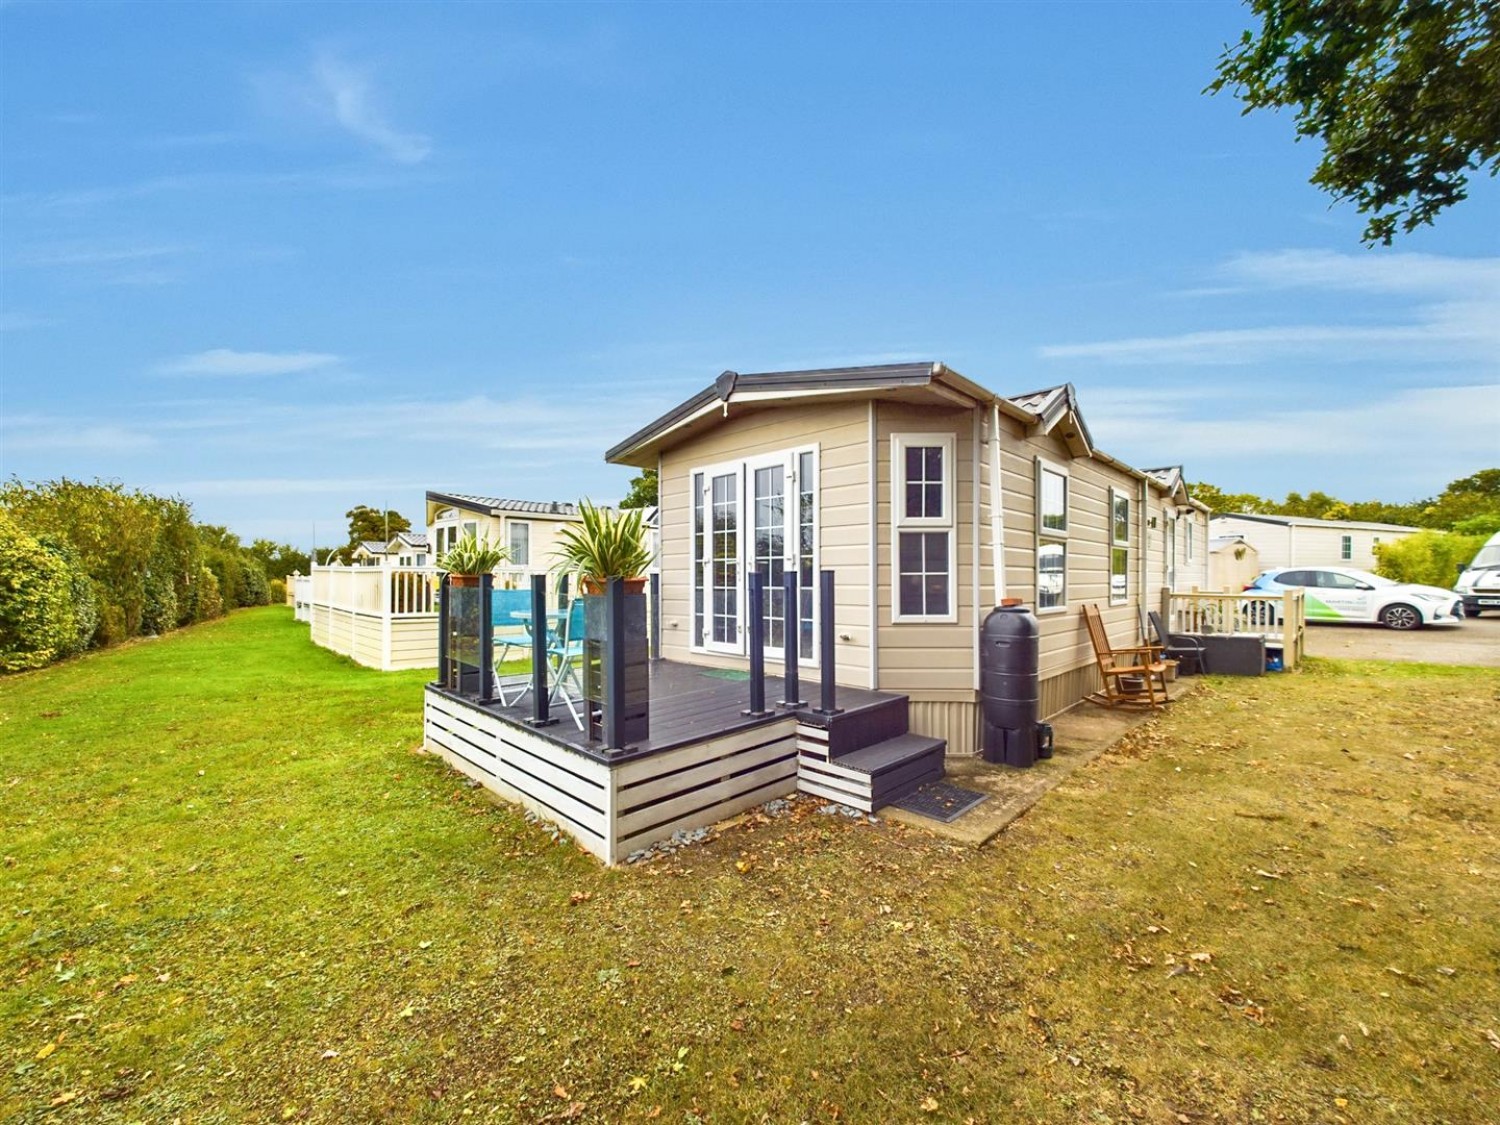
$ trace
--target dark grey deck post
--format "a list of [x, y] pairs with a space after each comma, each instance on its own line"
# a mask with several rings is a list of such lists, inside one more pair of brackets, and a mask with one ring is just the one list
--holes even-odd
[[784, 611], [783, 615], [784, 633], [784, 698], [780, 702], [780, 706], [790, 709], [802, 708], [806, 703], [800, 699], [799, 666], [799, 628], [794, 627], [800, 617], [799, 578], [798, 570], [794, 567], [786, 570], [784, 577]]
[[438, 594], [439, 631], [438, 636], [438, 667], [439, 671], [438, 682], [445, 688], [451, 688], [451, 670], [449, 666], [448, 635], [450, 624], [448, 574], [441, 576]]
[[[820, 572], [819, 629], [821, 659], [820, 664], [820, 706], [816, 709], [819, 714], [831, 715], [840, 713], [841, 709], [836, 706], [835, 661], [834, 570], [825, 569]], [[799, 606], [798, 625], [800, 631], [800, 610]]]
[[624, 749], [625, 675], [625, 597], [624, 580], [619, 577], [610, 577], [606, 589], [605, 687], [604, 730], [606, 749]]
[[659, 572], [654, 572], [649, 576], [650, 598], [650, 656], [653, 661], [661, 659], [661, 637], [660, 620], [661, 598], [661, 580]]
[[568, 609], [570, 600], [569, 593], [569, 575], [565, 573], [560, 576], [558, 583], [558, 611], [565, 613]]
[[546, 592], [547, 576], [543, 574], [532, 575], [531, 603], [532, 653], [532, 678], [533, 714], [526, 722], [533, 727], [552, 726], [557, 720], [550, 717], [547, 650], [548, 622], [546, 610]]
[[479, 701], [483, 704], [493, 702], [495, 673], [493, 659], [493, 587], [494, 579], [492, 574], [484, 574], [480, 576], [478, 593], [480, 606], [479, 633], [478, 637], [480, 673]]
[[748, 591], [748, 604], [749, 684], [750, 696], [748, 709], [741, 713], [746, 716], [757, 717], [768, 714], [765, 704], [764, 617], [764, 577], [757, 571], [747, 575]]

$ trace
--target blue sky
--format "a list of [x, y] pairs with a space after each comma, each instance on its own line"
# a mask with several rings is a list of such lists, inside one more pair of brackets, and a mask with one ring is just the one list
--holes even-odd
[[1388, 252], [1362, 248], [1360, 216], [1307, 185], [1317, 149], [1293, 142], [1293, 122], [1202, 94], [1221, 48], [1248, 24], [1238, 3], [903, 5], [62, 4], [18, 1], [0, 10], [0, 471], [30, 479], [97, 475], [188, 497], [201, 518], [279, 540], [341, 539], [346, 508], [387, 502], [416, 517], [426, 487], [534, 498], [618, 498], [630, 473], [602, 464], [602, 450], [722, 372], [934, 358], [1003, 393], [1073, 381], [1100, 446], [1138, 466], [1183, 462], [1190, 478], [1269, 495], [1318, 488], [1351, 498], [1414, 499], [1500, 459], [1500, 189], [1482, 177], [1469, 200]]

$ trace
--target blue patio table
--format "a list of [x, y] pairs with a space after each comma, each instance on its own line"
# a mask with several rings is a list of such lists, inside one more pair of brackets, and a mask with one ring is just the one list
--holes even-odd
[[[577, 680], [576, 673], [571, 672], [570, 661], [560, 658], [551, 671], [549, 702], [554, 703], [561, 697], [573, 714], [574, 723], [581, 728], [583, 724], [577, 712], [575, 702], [567, 692], [565, 686], [567, 679]], [[567, 640], [565, 630], [570, 614], [567, 610], [548, 610], [546, 614], [547, 648], [551, 654], [567, 653]], [[520, 625], [530, 628], [534, 617], [530, 610], [516, 610], [509, 613], [510, 618]], [[526, 685], [507, 705], [514, 705], [531, 689], [532, 681], [528, 678]]]

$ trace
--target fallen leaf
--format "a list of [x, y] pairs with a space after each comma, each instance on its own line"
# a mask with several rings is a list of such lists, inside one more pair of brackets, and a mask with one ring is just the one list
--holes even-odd
[[338, 1052], [332, 1049], [328, 1049], [324, 1051], [320, 1057], [325, 1060], [334, 1059], [338, 1057]]
[[936, 1112], [939, 1108], [939, 1102], [934, 1098], [928, 1095], [920, 1104], [920, 1108], [923, 1112], [930, 1113]]
[[638, 1092], [643, 1089], [648, 1085], [648, 1081], [645, 1077], [639, 1076], [633, 1076], [629, 1081], [628, 1085], [632, 1092]]
[[569, 1097], [569, 1091], [560, 1084], [556, 1084], [552, 1092], [558, 1098], [566, 1101]]
[[49, 1104], [54, 1107], [66, 1104], [76, 1099], [81, 1092], [80, 1090], [64, 1091], [54, 1097]]

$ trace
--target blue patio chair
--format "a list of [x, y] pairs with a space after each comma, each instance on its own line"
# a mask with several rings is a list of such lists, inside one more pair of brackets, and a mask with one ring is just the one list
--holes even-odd
[[[572, 601], [561, 630], [556, 635], [549, 635], [548, 658], [552, 666], [553, 682], [549, 702], [556, 702], [560, 697], [568, 709], [577, 727], [581, 730], [584, 725], [578, 706], [583, 700], [584, 690], [578, 667], [584, 656], [585, 622], [585, 601], [580, 596]], [[569, 692], [569, 684], [576, 690], [576, 697]]]
[[498, 667], [507, 660], [529, 657], [532, 651], [533, 637], [530, 617], [531, 595], [529, 590], [496, 589], [492, 593], [491, 611], [494, 639], [495, 688], [503, 706], [512, 706], [522, 698], [530, 688], [532, 678], [528, 676], [524, 684], [514, 685], [516, 689], [514, 696], [508, 698]]

